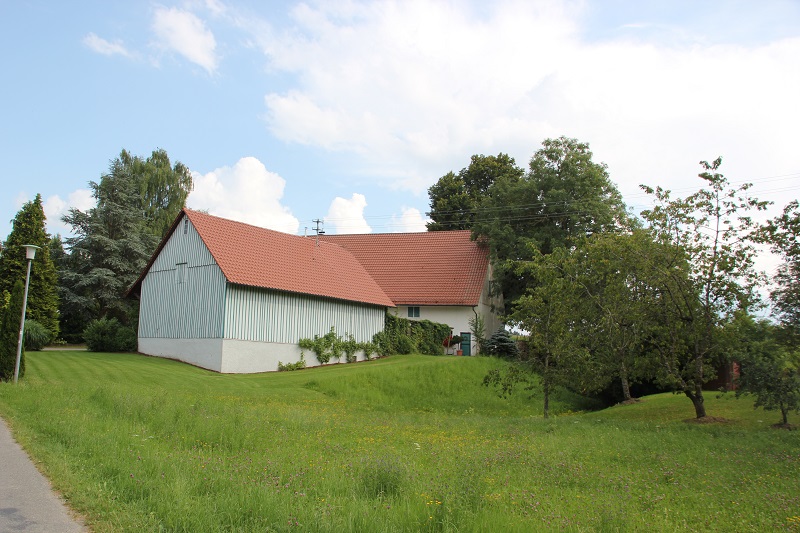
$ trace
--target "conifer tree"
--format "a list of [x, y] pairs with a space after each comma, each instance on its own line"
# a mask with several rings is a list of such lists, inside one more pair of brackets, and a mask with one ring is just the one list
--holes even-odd
[[[2, 314], [2, 321], [0, 321], [0, 380], [5, 381], [12, 381], [16, 362], [16, 353], [18, 345], [20, 318], [24, 294], [24, 283], [20, 280], [13, 285], [10, 301], [8, 306]], [[19, 376], [24, 375], [25, 365], [25, 355], [23, 349], [20, 362]]]
[[0, 294], [11, 291], [18, 280], [24, 283], [27, 267], [26, 252], [23, 245], [30, 244], [40, 247], [32, 264], [26, 317], [39, 322], [52, 332], [54, 338], [59, 336], [59, 307], [57, 269], [51, 259], [49, 249], [51, 238], [45, 227], [46, 222], [41, 195], [37, 194], [34, 200], [24, 204], [14, 219], [12, 230], [3, 246], [3, 253], [0, 259]]

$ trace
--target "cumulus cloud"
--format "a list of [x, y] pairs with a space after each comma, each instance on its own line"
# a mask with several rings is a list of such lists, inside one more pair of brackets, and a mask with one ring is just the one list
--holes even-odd
[[426, 225], [427, 221], [419, 210], [415, 208], [411, 208], [403, 207], [400, 215], [392, 215], [391, 221], [389, 224], [389, 232], [423, 232], [427, 230]]
[[335, 234], [356, 234], [369, 233], [373, 230], [366, 221], [364, 217], [364, 209], [367, 205], [366, 199], [364, 195], [355, 192], [350, 199], [337, 197], [332, 201], [327, 215], [324, 219], [327, 227], [332, 229]]
[[266, 122], [272, 134], [286, 141], [354, 154], [363, 172], [378, 178], [385, 187], [400, 187], [420, 194], [444, 172], [467, 165], [470, 154], [508, 152], [523, 166], [544, 139], [564, 134], [590, 143], [598, 161], [605, 161], [624, 194], [637, 193], [640, 182], [680, 187], [697, 185], [698, 161], [725, 155], [724, 172], [734, 180], [764, 177], [763, 162], [780, 172], [796, 172], [793, 145], [795, 125], [800, 121], [800, 107], [791, 105], [800, 89], [800, 71], [795, 67], [800, 51], [800, 38], [787, 38], [766, 44], [730, 45], [705, 39], [672, 41], [627, 34], [588, 40], [582, 25], [585, 3], [539, 2], [501, 2], [486, 4], [477, 13], [460, 3], [381, 2], [301, 4], [290, 13], [295, 27], [283, 33], [271, 32], [260, 43], [273, 69], [294, 74], [297, 82], [285, 91], [265, 94]]
[[121, 55], [129, 58], [134, 56], [124, 45], [121, 40], [116, 40], [112, 42], [102, 38], [92, 32], [86, 35], [82, 40], [83, 44], [95, 52], [106, 56]]
[[193, 172], [194, 188], [187, 200], [187, 204], [190, 208], [207, 210], [210, 214], [288, 233], [297, 234], [299, 222], [289, 209], [281, 204], [286, 181], [275, 173], [268, 171], [264, 164], [254, 157], [243, 157], [232, 167], [225, 166], [204, 174]]
[[[43, 199], [42, 205], [46, 219], [46, 230], [52, 235], [58, 234], [63, 235], [71, 235], [73, 229], [62, 222], [61, 217], [67, 214], [70, 209], [74, 208], [85, 212], [96, 206], [96, 200], [92, 195], [92, 191], [88, 189], [77, 189], [69, 194], [66, 200], [62, 199], [59, 195], [52, 195]], [[21, 208], [24, 203], [33, 200], [26, 192], [22, 191], [16, 197], [14, 203], [17, 210]]]
[[218, 58], [216, 54], [216, 41], [213, 33], [208, 29], [203, 21], [191, 12], [175, 8], [156, 7], [152, 27], [160, 46], [166, 49], [174, 51], [203, 68], [212, 75], [216, 70], [218, 63]]

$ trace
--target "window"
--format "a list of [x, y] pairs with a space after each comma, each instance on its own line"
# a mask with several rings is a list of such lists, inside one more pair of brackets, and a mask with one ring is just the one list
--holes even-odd
[[408, 317], [420, 317], [420, 307], [416, 306], [418, 307], [408, 307]]
[[186, 279], [187, 263], [176, 263], [175, 279], [177, 284], [185, 283]]
[[185, 236], [188, 232], [188, 226], [189, 222], [188, 218], [185, 218], [184, 221], [184, 225], [183, 232]]

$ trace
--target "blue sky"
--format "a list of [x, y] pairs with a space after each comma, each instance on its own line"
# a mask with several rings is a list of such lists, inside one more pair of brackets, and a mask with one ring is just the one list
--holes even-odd
[[544, 2], [298, 2], [225, 1], [141, 2], [0, 0], [0, 177], [0, 238], [8, 234], [11, 220], [23, 202], [41, 192], [51, 233], [68, 233], [59, 218], [69, 207], [90, 208], [87, 181], [97, 181], [123, 148], [142, 157], [159, 147], [191, 169], [197, 183], [187, 205], [215, 214], [301, 235], [314, 218], [325, 218], [328, 232], [415, 231], [424, 229], [428, 187], [444, 174], [466, 167], [472, 154], [510, 153], [524, 167], [543, 139], [565, 135], [590, 143], [597, 161], [604, 161], [630, 207], [641, 209], [649, 201], [637, 188], [642, 182], [686, 193], [698, 185], [699, 161], [724, 156], [722, 170], [733, 183], [754, 182], [753, 193], [781, 207], [800, 192], [800, 163], [797, 146], [800, 117], [800, 3], [794, 1]]

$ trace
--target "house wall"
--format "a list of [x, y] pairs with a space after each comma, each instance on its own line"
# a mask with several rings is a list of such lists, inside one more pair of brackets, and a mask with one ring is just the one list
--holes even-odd
[[218, 339], [224, 336], [224, 300], [226, 280], [210, 253], [190, 223], [186, 227], [182, 224], [171, 236], [142, 282], [140, 301], [139, 340], [160, 338], [179, 339]]
[[[483, 290], [479, 303], [475, 306], [420, 306], [420, 317], [408, 317], [408, 306], [397, 306], [397, 316], [411, 320], [428, 320], [449, 325], [453, 330], [453, 335], [458, 335], [463, 332], [471, 333], [470, 321], [478, 314], [484, 318], [485, 336], [489, 337], [503, 325], [496, 311], [502, 308], [502, 298], [490, 296], [492, 274], [491, 266], [488, 271]], [[478, 353], [477, 341], [472, 334], [471, 353], [474, 355]]]
[[302, 338], [311, 338], [315, 335], [325, 335], [333, 326], [340, 337], [350, 333], [359, 342], [370, 342], [374, 334], [384, 329], [385, 307], [333, 300], [325, 298], [233, 285], [229, 285], [226, 295], [225, 318], [225, 338], [274, 343], [295, 344]]
[[[142, 282], [141, 291], [139, 333], [139, 351], [145, 354], [171, 358], [222, 373], [251, 373], [277, 370], [278, 362], [293, 363], [300, 360], [299, 339], [327, 333], [333, 325], [340, 337], [351, 333], [358, 342], [371, 341], [374, 334], [384, 329], [385, 307], [227, 284], [228, 282], [189, 220], [185, 219], [170, 237]], [[308, 367], [318, 364], [313, 354], [305, 354]]]

